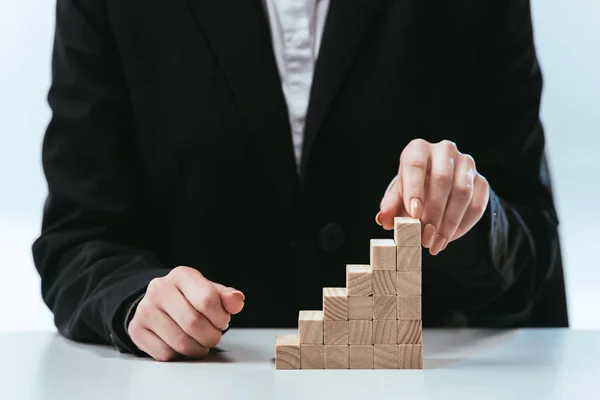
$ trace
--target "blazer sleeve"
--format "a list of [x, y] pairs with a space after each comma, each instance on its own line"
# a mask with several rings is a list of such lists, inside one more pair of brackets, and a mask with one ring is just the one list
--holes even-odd
[[80, 341], [113, 344], [123, 351], [134, 351], [133, 344], [123, 332], [125, 309], [142, 292], [150, 281], [169, 272], [149, 249], [149, 222], [136, 173], [133, 145], [133, 119], [123, 72], [116, 47], [112, 40], [102, 0], [58, 0], [52, 66], [52, 81], [48, 96], [52, 116], [43, 141], [42, 162], [48, 185], [48, 194], [43, 213], [42, 232], [32, 246], [34, 261], [41, 278], [43, 300], [53, 312], [58, 332], [69, 338]]
[[555, 268], [558, 245], [558, 221], [553, 202], [551, 188], [545, 164], [544, 147], [545, 138], [539, 115], [542, 86], [542, 77], [535, 50], [529, 0], [504, 0], [497, 2], [492, 23], [483, 42], [475, 77], [474, 104], [470, 142], [461, 144], [461, 148], [474, 156], [478, 169], [491, 185], [490, 200], [483, 218], [469, 233], [448, 246], [446, 250], [431, 260], [436, 288], [443, 287], [442, 291], [434, 294], [438, 300], [437, 305], [445, 304], [467, 315], [470, 325], [491, 326], [515, 326], [525, 321], [546, 281]]

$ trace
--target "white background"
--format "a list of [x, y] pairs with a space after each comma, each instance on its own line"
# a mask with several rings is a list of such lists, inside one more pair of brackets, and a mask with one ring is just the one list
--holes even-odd
[[[572, 327], [582, 329], [600, 329], [600, 264], [597, 260], [599, 211], [600, 131], [600, 0], [533, 0], [534, 25], [539, 56], [545, 79], [542, 115], [547, 134], [548, 150], [555, 187], [566, 270], [569, 306]], [[0, 0], [0, 330], [30, 330], [53, 329], [52, 317], [40, 298], [39, 279], [32, 263], [30, 247], [39, 230], [42, 207], [46, 189], [40, 163], [42, 137], [50, 116], [46, 95], [50, 80], [50, 61], [54, 21], [54, 2], [47, 0]]]

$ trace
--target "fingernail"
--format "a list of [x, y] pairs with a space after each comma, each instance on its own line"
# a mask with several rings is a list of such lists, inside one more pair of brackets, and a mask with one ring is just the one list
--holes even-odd
[[420, 200], [416, 198], [413, 198], [410, 203], [410, 209], [411, 207], [410, 213], [412, 218], [414, 219], [418, 219], [421, 217], [422, 209], [422, 204]]
[[427, 248], [431, 248], [433, 240], [435, 236], [435, 227], [431, 224], [426, 224], [423, 230], [422, 239], [422, 245]]
[[442, 250], [446, 243], [446, 239], [443, 235], [438, 234], [435, 239], [430, 251], [432, 255], [437, 255]]
[[233, 290], [232, 292], [233, 294], [238, 293], [242, 296], [242, 301], [245, 301], [245, 295], [243, 294], [244, 293], [238, 290]]
[[380, 226], [383, 226], [379, 219], [380, 217], [381, 212], [378, 212], [375, 218], [376, 223]]

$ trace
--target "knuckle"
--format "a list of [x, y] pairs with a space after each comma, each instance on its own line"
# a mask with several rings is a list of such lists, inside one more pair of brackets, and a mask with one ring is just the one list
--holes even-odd
[[464, 183], [459, 183], [455, 185], [454, 190], [455, 195], [460, 201], [464, 201], [470, 198], [473, 190], [473, 186], [469, 183], [463, 182]]
[[149, 283], [146, 291], [147, 295], [152, 297], [163, 292], [164, 288], [165, 282], [163, 278], [153, 278]]
[[176, 352], [171, 349], [163, 348], [162, 348], [155, 351], [151, 354], [155, 360], [163, 362], [166, 362], [171, 361], [175, 359], [177, 355]]
[[462, 154], [460, 157], [463, 159], [461, 160], [470, 166], [470, 167], [474, 169], [476, 164], [474, 158], [469, 154]]
[[221, 301], [215, 297], [211, 291], [211, 293], [207, 293], [202, 296], [199, 302], [200, 310], [203, 311], [212, 310], [216, 308], [217, 308], [217, 302]]
[[442, 219], [441, 218], [443, 212], [443, 208], [438, 205], [432, 205], [427, 211], [429, 216], [428, 221], [436, 226], [437, 226], [438, 222]]
[[475, 213], [476, 214], [481, 214], [485, 211], [486, 205], [487, 204], [481, 201], [477, 201], [479, 202], [472, 202], [469, 207], [471, 212]]
[[434, 175], [434, 179], [437, 184], [441, 186], [446, 187], [451, 185], [453, 180], [453, 172], [450, 170], [445, 170], [439, 171]]
[[425, 140], [421, 138], [417, 138], [410, 141], [406, 147], [404, 149], [401, 154], [401, 160], [405, 158], [406, 158], [412, 154], [419, 153], [430, 145], [430, 143]]
[[445, 149], [446, 150], [452, 152], [457, 152], [457, 150], [458, 150], [456, 145], [455, 142], [448, 140], [443, 140], [439, 142], [439, 145]]
[[415, 146], [420, 147], [429, 145], [429, 142], [421, 138], [417, 138], [410, 141], [409, 146]]
[[187, 355], [193, 352], [194, 348], [193, 344], [189, 337], [181, 331], [176, 337], [173, 344], [174, 350], [181, 354]]
[[170, 271], [168, 275], [170, 278], [178, 280], [184, 278], [188, 276], [190, 271], [188, 270], [191, 268], [184, 266], [179, 266], [174, 268]]
[[203, 343], [205, 347], [212, 348], [218, 345], [222, 337], [222, 333], [219, 331], [217, 331], [215, 329], [215, 333], [207, 336], [208, 337], [204, 338]]
[[201, 318], [196, 314], [191, 314], [185, 321], [182, 328], [187, 332], [189, 333], [198, 331], [201, 327]]
[[461, 222], [457, 219], [453, 217], [449, 217], [444, 222], [444, 226], [443, 230], [447, 233], [446, 234], [447, 237], [449, 232], [454, 232], [458, 227], [460, 223]]
[[413, 154], [406, 157], [403, 163], [406, 166], [424, 170], [427, 168], [427, 161], [425, 158], [421, 157], [417, 154]]
[[140, 320], [135, 317], [134, 318], [130, 323], [128, 327], [128, 333], [131, 339], [135, 342], [135, 341], [139, 336], [141, 332], [144, 328], [143, 325]]

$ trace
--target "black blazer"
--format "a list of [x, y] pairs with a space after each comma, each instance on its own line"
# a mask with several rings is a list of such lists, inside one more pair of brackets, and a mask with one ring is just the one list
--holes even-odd
[[43, 144], [43, 164], [49, 187], [41, 235], [33, 246], [34, 261], [41, 276], [43, 298], [54, 313], [59, 332], [74, 340], [116, 343], [121, 349], [132, 350], [123, 328], [123, 311], [151, 280], [179, 265], [195, 266], [210, 279], [245, 291], [247, 305], [231, 326], [250, 327], [296, 326], [298, 309], [320, 309], [322, 286], [344, 286], [346, 263], [369, 263], [369, 239], [391, 237], [374, 222], [384, 190], [397, 171], [400, 152], [412, 139], [420, 137], [433, 142], [448, 138], [473, 156], [493, 191], [486, 215], [473, 230], [436, 257], [423, 254], [423, 326], [567, 326], [567, 316], [554, 205], [544, 157], [544, 134], [538, 117], [542, 80], [534, 49], [529, 0], [332, 0], [314, 78], [306, 125], [304, 150], [299, 175], [294, 160], [286, 107], [273, 54], [266, 17], [259, 0], [129, 0], [58, 0], [52, 82], [48, 98], [53, 114]]

